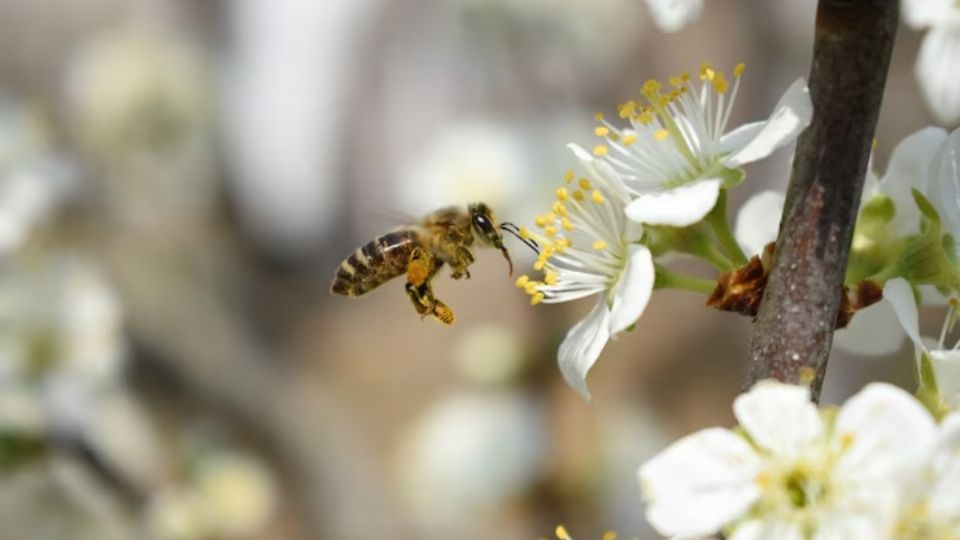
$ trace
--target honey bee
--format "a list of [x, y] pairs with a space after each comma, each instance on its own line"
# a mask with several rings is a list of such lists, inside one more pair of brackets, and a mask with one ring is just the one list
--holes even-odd
[[498, 249], [507, 261], [512, 275], [513, 265], [498, 228], [511, 233], [535, 250], [538, 246], [531, 240], [522, 238], [515, 224], [504, 222], [497, 227], [493, 211], [484, 203], [469, 204], [465, 212], [462, 207], [447, 207], [429, 214], [419, 224], [400, 228], [379, 236], [358, 249], [343, 261], [335, 274], [331, 287], [331, 293], [352, 297], [360, 296], [405, 273], [407, 278], [405, 289], [416, 311], [421, 317], [432, 316], [444, 324], [453, 324], [455, 317], [453, 311], [433, 294], [431, 281], [445, 263], [449, 265], [453, 279], [470, 278], [469, 266], [476, 260], [472, 248], [474, 244]]

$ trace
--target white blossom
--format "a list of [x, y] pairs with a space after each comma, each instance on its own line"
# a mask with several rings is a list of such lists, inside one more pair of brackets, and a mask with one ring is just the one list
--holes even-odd
[[698, 17], [703, 6], [703, 0], [646, 0], [654, 21], [658, 28], [665, 32], [678, 32], [694, 22]]
[[700, 85], [695, 84], [688, 73], [670, 78], [668, 91], [656, 80], [648, 80], [641, 89], [645, 103], [629, 101], [619, 107], [620, 117], [629, 121], [629, 126], [621, 129], [597, 115], [602, 125], [596, 128], [596, 134], [605, 139], [605, 143], [596, 146], [592, 152], [610, 165], [626, 186], [631, 200], [625, 211], [630, 218], [641, 223], [679, 227], [691, 225], [702, 219], [714, 206], [725, 181], [740, 174], [736, 169], [745, 164], [765, 158], [775, 150], [793, 141], [808, 124], [812, 116], [812, 105], [805, 80], [800, 78], [790, 86], [766, 121], [750, 123], [728, 131], [727, 126], [744, 68], [742, 63], [734, 68], [734, 83], [731, 87], [724, 74], [705, 64], [700, 69]]
[[[953, 315], [949, 315], [945, 318], [939, 339], [934, 341], [934, 346], [928, 346], [928, 341], [920, 334], [917, 304], [910, 284], [902, 278], [893, 278], [886, 283], [883, 293], [885, 302], [892, 307], [903, 329], [914, 344], [917, 354], [927, 354], [935, 371], [937, 385], [941, 398], [946, 405], [954, 409], [960, 408], [960, 349], [960, 341], [951, 346], [945, 343], [947, 332]], [[954, 300], [951, 304], [951, 311], [957, 310], [957, 304]]]
[[933, 418], [910, 394], [885, 383], [873, 383], [846, 402], [836, 415], [819, 414], [806, 388], [768, 381], [760, 383], [734, 401], [734, 413], [741, 426], [738, 431], [716, 428], [702, 430], [678, 441], [641, 467], [638, 475], [648, 504], [646, 517], [661, 534], [684, 536], [709, 535], [721, 532], [731, 540], [886, 538], [905, 478], [923, 458], [935, 432]]
[[955, 124], [960, 122], [960, 71], [956, 70], [960, 62], [960, 5], [954, 0], [903, 0], [903, 18], [908, 25], [915, 29], [929, 29], [922, 42], [918, 56], [915, 73], [926, 101], [928, 105], [938, 120], [946, 124]]
[[565, 380], [588, 400], [590, 395], [586, 385], [586, 376], [608, 340], [631, 326], [642, 314], [653, 291], [655, 274], [652, 255], [646, 246], [636, 243], [641, 238], [642, 228], [626, 219], [624, 210], [629, 201], [628, 191], [610, 165], [605, 161], [594, 158], [578, 146], [570, 145], [589, 177], [576, 180], [572, 171], [567, 172], [566, 179], [570, 186], [556, 189], [557, 198], [550, 212], [537, 218], [536, 223], [540, 231], [535, 233], [524, 229], [521, 234], [535, 239], [542, 248], [534, 268], [545, 273], [544, 281], [535, 281], [521, 275], [516, 284], [531, 295], [532, 304], [564, 302], [593, 296], [597, 302], [590, 313], [569, 331], [558, 352], [558, 362]]
[[900, 511], [890, 537], [900, 540], [914, 540], [953, 539], [960, 538], [960, 492], [956, 489], [960, 482], [960, 414], [955, 413], [944, 418], [938, 429], [937, 437], [930, 452], [930, 458], [925, 460], [923, 468], [908, 481], [908, 487], [900, 504]]

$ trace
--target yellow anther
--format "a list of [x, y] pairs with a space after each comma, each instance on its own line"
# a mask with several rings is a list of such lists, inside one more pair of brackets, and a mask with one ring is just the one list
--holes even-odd
[[680, 76], [671, 76], [668, 81], [671, 86], [679, 86], [682, 84], [682, 80]]
[[542, 228], [546, 226], [548, 220], [547, 220], [546, 216], [537, 216], [534, 221], [536, 226]]
[[564, 201], [567, 200], [569, 195], [567, 189], [563, 187], [559, 188], [555, 191], [556, 196], [560, 201]]
[[617, 536], [616, 532], [612, 531], [608, 531], [603, 534], [602, 539], [603, 540], [616, 540]]
[[728, 82], [722, 72], [716, 72], [716, 74], [712, 81], [713, 87], [717, 93], [724, 93], [728, 90], [729, 86]]
[[699, 73], [701, 78], [701, 79], [706, 78], [708, 77], [708, 73], [712, 72], [712, 70], [709, 63], [705, 62], [703, 62], [700, 67]]
[[741, 76], [745, 69], [745, 64], [743, 63], [738, 63], [734, 68], [733, 70], [733, 74], [737, 77]]
[[669, 137], [669, 132], [665, 129], [660, 129], [655, 132], [654, 135], [655, 140], [659, 141], [663, 141]]
[[556, 527], [555, 534], [559, 540], [571, 540], [571, 538], [567, 531], [563, 525], [559, 525]]
[[592, 193], [592, 201], [596, 204], [601, 204], [604, 202], [604, 198], [602, 194], [599, 190], [594, 190]]
[[521, 238], [526, 239], [531, 239], [532, 235], [528, 228], [522, 227], [521, 227], [519, 231], [519, 234]]
[[652, 111], [645, 111], [635, 117], [634, 120], [642, 125], [648, 125], [653, 121], [654, 117]]
[[557, 217], [556, 213], [551, 211], [552, 212], [549, 212], [544, 216], [547, 220], [549, 222], [555, 221]]
[[544, 282], [548, 285], [555, 285], [558, 281], [558, 275], [554, 272], [548, 272], [544, 278]]
[[637, 139], [637, 135], [634, 133], [627, 133], [623, 138], [623, 144], [627, 146], [631, 145], [635, 143]]
[[525, 287], [530, 280], [528, 276], [524, 274], [519, 277], [515, 282], [516, 287], [521, 288], [525, 288]]
[[596, 240], [592, 245], [593, 249], [599, 251], [605, 250], [607, 247], [607, 242], [603, 240]]
[[608, 150], [607, 146], [603, 145], [597, 145], [593, 150], [593, 154], [601, 157], [607, 155], [608, 151]]
[[573, 180], [574, 176], [574, 172], [571, 170], [567, 170], [564, 175], [564, 179], [566, 183], [569, 183]]
[[538, 271], [542, 271], [545, 265], [545, 260], [541, 259], [539, 259], [533, 263], [533, 268]]
[[765, 472], [761, 472], [756, 476], [754, 482], [762, 489], [767, 489], [773, 485], [773, 479], [769, 473]]
[[532, 280], [525, 284], [524, 288], [525, 294], [532, 295], [537, 293], [537, 288], [540, 284], [537, 282]]
[[595, 120], [598, 121], [598, 122], [603, 120], [604, 118], [604, 114], [601, 112], [596, 112], [594, 115]]
[[580, 178], [578, 182], [580, 188], [584, 190], [588, 190], [592, 189], [592, 185], [590, 181], [586, 178]]
[[569, 218], [563, 217], [561, 220], [561, 224], [564, 230], [568, 231], [572, 231], [574, 227]]
[[541, 259], [545, 260], [553, 256], [556, 250], [556, 248], [552, 245], [547, 245], [543, 247], [540, 257]]
[[539, 292], [537, 292], [531, 296], [530, 303], [530, 305], [537, 305], [541, 303], [544, 299], [544, 294]]
[[562, 202], [558, 201], [554, 203], [553, 208], [554, 212], [558, 214], [559, 216], [564, 217], [568, 215], [567, 207]]
[[660, 82], [654, 79], [649, 79], [643, 84], [642, 89], [643, 94], [657, 94], [662, 86]]
[[612, 141], [618, 141], [620, 138], [620, 136], [616, 133], [610, 133], [608, 138]]
[[559, 252], [568, 247], [572, 246], [572, 241], [568, 238], [561, 238], [556, 241], [556, 250]]
[[951, 308], [955, 308], [959, 306], [960, 304], [960, 299], [959, 299], [955, 297], [951, 297], [948, 301], [948, 303]]
[[553, 226], [549, 226], [545, 228], [545, 230], [544, 234], [549, 238], [556, 236], [557, 232], [557, 228]]
[[606, 137], [610, 132], [608, 128], [603, 126], [599, 126], [597, 127], [596, 127], [594, 132], [596, 136], [601, 137]]
[[579, 191], [581, 190], [577, 190], [572, 193], [572, 197], [577, 201], [582, 201], [584, 198], [583, 192]]
[[840, 441], [841, 449], [845, 451], [851, 447], [854, 441], [854, 435], [848, 432], [842, 434]]
[[636, 102], [632, 100], [627, 102], [623, 103], [618, 106], [618, 110], [620, 118], [627, 118], [634, 115], [636, 108]]

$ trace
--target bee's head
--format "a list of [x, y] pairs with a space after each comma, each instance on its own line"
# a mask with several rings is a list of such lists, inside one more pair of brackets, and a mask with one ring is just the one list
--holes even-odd
[[508, 252], [503, 244], [503, 238], [497, 227], [492, 209], [483, 202], [470, 204], [468, 207], [472, 226], [481, 244], [499, 249], [507, 260], [510, 267], [510, 272], [512, 275], [512, 262]]

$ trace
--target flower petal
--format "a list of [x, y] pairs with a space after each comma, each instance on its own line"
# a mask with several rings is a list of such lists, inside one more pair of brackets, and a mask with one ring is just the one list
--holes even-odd
[[899, 350], [904, 340], [904, 333], [896, 315], [890, 305], [885, 302], [879, 302], [857, 311], [850, 323], [846, 328], [838, 330], [834, 335], [833, 343], [836, 348], [850, 354], [869, 356], [885, 356], [893, 354]]
[[884, 287], [883, 294], [884, 300], [892, 307], [901, 326], [914, 343], [915, 347], [926, 350], [925, 346], [919, 332], [919, 325], [917, 305], [911, 288], [908, 282], [902, 278], [895, 278], [888, 281]]
[[942, 21], [952, 7], [950, 5], [953, 0], [902, 0], [901, 4], [902, 8], [902, 16], [905, 23], [912, 28], [917, 29], [935, 25]]
[[703, 0], [647, 0], [647, 3], [653, 17], [655, 23], [660, 30], [666, 32], [677, 32], [696, 20], [701, 10], [702, 6]]
[[594, 364], [609, 338], [609, 325], [610, 313], [602, 297], [593, 309], [586, 317], [571, 328], [558, 351], [558, 362], [562, 375], [569, 385], [586, 399], [591, 399], [585, 380], [587, 373]]
[[779, 456], [792, 457], [804, 452], [812, 442], [822, 436], [823, 426], [816, 407], [810, 400], [810, 393], [807, 387], [783, 384], [775, 381], [760, 381], [748, 392], [737, 397], [733, 406], [734, 414], [741, 425], [757, 445]]
[[786, 521], [774, 520], [750, 520], [738, 526], [728, 540], [803, 540], [804, 536], [800, 529], [799, 524]]
[[929, 352], [931, 362], [936, 376], [937, 386], [942, 399], [950, 408], [955, 410], [960, 409], [960, 351], [954, 350], [935, 350]]
[[931, 467], [933, 474], [933, 481], [929, 488], [928, 498], [931, 514], [938, 517], [942, 516], [952, 518], [955, 522], [960, 516], [960, 492], [956, 489], [960, 482], [960, 413], [953, 413], [944, 418], [939, 427], [938, 437], [931, 463]]
[[957, 124], [960, 120], [960, 72], [957, 68], [960, 63], [960, 23], [933, 27], [924, 39], [917, 58], [916, 73], [922, 92], [933, 114], [940, 122], [950, 125]]
[[[936, 152], [929, 170], [929, 177], [928, 196], [937, 209], [941, 219], [954, 236], [956, 240], [960, 241], [960, 128], [949, 135]], [[960, 92], [960, 86], [956, 91]]]
[[707, 179], [688, 184], [675, 188], [659, 192], [641, 194], [625, 208], [625, 212], [630, 219], [639, 222], [654, 225], [662, 225], [676, 227], [685, 227], [698, 222], [706, 216], [715, 205], [719, 194], [721, 183], [720, 179]]
[[935, 424], [931, 415], [913, 396], [901, 389], [886, 383], [871, 383], [844, 404], [837, 416], [834, 431], [835, 440], [845, 450], [838, 462], [835, 471], [839, 481], [850, 481], [850, 485], [895, 484], [900, 474], [919, 464], [919, 460], [927, 454], [935, 434]]
[[926, 127], [904, 138], [893, 150], [885, 173], [879, 184], [879, 190], [892, 199], [895, 205], [895, 214], [891, 225], [894, 231], [903, 236], [917, 232], [920, 215], [911, 192], [915, 187], [922, 193], [926, 193], [931, 164], [947, 135], [944, 129], [937, 127]]
[[[767, 157], [775, 150], [793, 141], [809, 125], [813, 112], [813, 108], [806, 82], [802, 77], [791, 85], [782, 97], [768, 119], [752, 138], [746, 141], [741, 141], [737, 147], [733, 147], [727, 139], [729, 135], [720, 140], [721, 149], [725, 148], [732, 153], [725, 159], [724, 166], [732, 168]], [[742, 133], [736, 138], [742, 138]]]
[[755, 194], [743, 204], [738, 212], [735, 228], [735, 238], [748, 255], [760, 254], [767, 244], [776, 240], [779, 230], [779, 226], [785, 199], [784, 193], [772, 190], [767, 190]]
[[644, 245], [631, 244], [628, 249], [628, 261], [622, 273], [615, 291], [610, 311], [610, 335], [617, 334], [636, 322], [643, 312], [653, 291], [655, 276], [655, 272], [652, 255], [649, 249]]
[[711, 428], [694, 433], [676, 442], [642, 466], [639, 471], [641, 487], [648, 505], [646, 515], [651, 524], [663, 535], [707, 535], [715, 533], [722, 527], [742, 516], [760, 494], [755, 479], [761, 467], [761, 459], [744, 439], [725, 429]]

